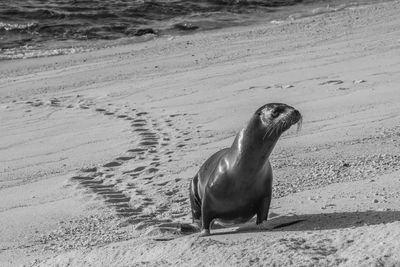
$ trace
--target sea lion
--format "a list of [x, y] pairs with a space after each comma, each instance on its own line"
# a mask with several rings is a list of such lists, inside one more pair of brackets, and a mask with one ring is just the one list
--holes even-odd
[[255, 112], [247, 124], [237, 135], [231, 147], [222, 149], [211, 156], [200, 168], [198, 172], [191, 181], [189, 190], [193, 221], [199, 224], [203, 235], [209, 235], [212, 222], [216, 219], [224, 223], [245, 223], [257, 214], [256, 225], [260, 224], [267, 219], [272, 193], [272, 183], [273, 177], [272, 170], [269, 160], [270, 155], [281, 134], [295, 124], [301, 125], [302, 117], [299, 111], [288, 105], [279, 103], [271, 103], [262, 106]]

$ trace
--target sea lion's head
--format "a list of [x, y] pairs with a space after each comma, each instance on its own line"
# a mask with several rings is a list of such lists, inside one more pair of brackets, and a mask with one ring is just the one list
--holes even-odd
[[280, 137], [281, 134], [290, 128], [294, 124], [298, 123], [298, 130], [300, 129], [302, 121], [302, 117], [299, 111], [292, 107], [288, 105], [280, 103], [271, 103], [264, 105], [257, 110], [254, 115], [254, 119], [257, 120], [258, 127], [260, 127], [263, 132], [263, 140], [274, 140]]

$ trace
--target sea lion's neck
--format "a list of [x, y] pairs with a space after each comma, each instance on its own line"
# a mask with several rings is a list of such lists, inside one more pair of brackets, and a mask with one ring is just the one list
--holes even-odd
[[267, 161], [279, 138], [279, 136], [275, 138], [271, 138], [265, 139], [265, 131], [260, 131], [261, 127], [257, 124], [260, 122], [254, 120], [254, 117], [237, 135], [234, 142], [231, 147], [230, 156], [230, 161], [233, 165], [233, 169], [235, 170], [235, 173], [239, 174], [243, 172], [247, 173], [252, 172], [256, 173], [262, 168]]

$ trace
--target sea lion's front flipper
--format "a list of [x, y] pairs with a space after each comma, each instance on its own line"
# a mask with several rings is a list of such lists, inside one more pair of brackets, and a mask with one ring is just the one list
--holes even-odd
[[267, 220], [268, 216], [271, 199], [271, 195], [270, 195], [266, 197], [262, 199], [262, 200], [257, 211], [257, 218], [256, 223], [257, 225], [262, 224], [262, 222]]

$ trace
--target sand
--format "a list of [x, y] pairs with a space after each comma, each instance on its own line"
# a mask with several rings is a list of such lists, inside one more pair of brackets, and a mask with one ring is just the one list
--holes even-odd
[[[0, 62], [0, 167], [0, 266], [158, 266], [162, 265], [185, 266], [245, 266], [250, 265], [301, 266], [400, 266], [400, 114], [400, 16], [400, 1], [349, 8], [327, 14], [270, 24], [232, 28], [175, 37], [168, 36], [141, 43], [64, 56]], [[235, 135], [258, 107], [269, 102], [283, 102], [298, 108], [304, 116], [302, 131], [291, 129], [282, 136], [270, 158], [274, 168], [274, 191], [269, 220], [257, 229], [253, 221], [243, 225], [214, 229], [212, 237], [199, 238], [198, 233], [179, 233], [179, 223], [190, 223], [188, 193], [189, 181], [206, 158], [218, 150], [231, 144]]]

